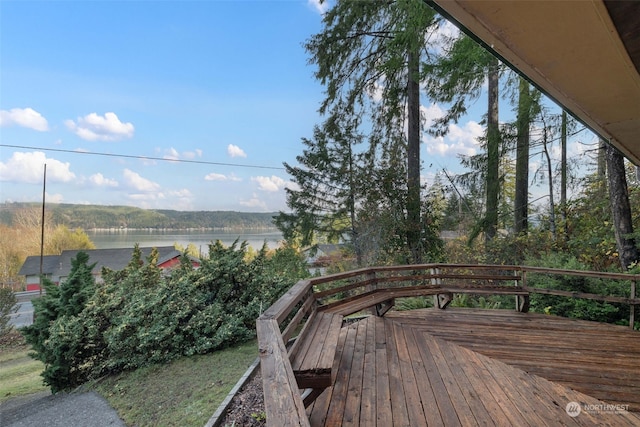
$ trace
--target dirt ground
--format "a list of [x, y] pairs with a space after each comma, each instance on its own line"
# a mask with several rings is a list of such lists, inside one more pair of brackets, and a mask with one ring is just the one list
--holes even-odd
[[259, 368], [255, 375], [243, 386], [239, 392], [233, 399], [225, 417], [224, 418], [221, 425], [227, 427], [233, 426], [236, 427], [257, 427], [266, 425], [264, 403], [263, 398], [262, 381]]

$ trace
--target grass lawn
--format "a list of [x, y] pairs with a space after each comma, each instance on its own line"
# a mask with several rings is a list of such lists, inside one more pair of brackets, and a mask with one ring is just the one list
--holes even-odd
[[229, 392], [258, 355], [256, 340], [241, 345], [210, 354], [183, 358], [166, 365], [152, 366], [106, 378], [88, 386], [95, 390], [107, 399], [128, 426], [201, 426], [205, 424], [225, 398]]
[[[83, 388], [87, 390], [94, 390], [106, 398], [112, 407], [116, 409], [127, 425], [139, 427], [146, 426], [201, 426], [205, 424], [258, 355], [256, 340], [238, 346], [209, 354], [182, 358], [168, 364], [151, 366], [109, 377], [87, 384]], [[0, 344], [0, 403], [12, 398], [49, 390], [42, 383], [41, 373], [45, 367], [42, 363], [28, 356], [30, 350], [18, 333], [14, 332], [15, 336], [10, 345]]]
[[0, 402], [16, 397], [48, 390], [43, 384], [43, 379], [40, 375], [44, 368], [42, 363], [28, 356], [30, 350], [26, 349], [20, 349], [22, 350], [0, 351]]
[[13, 398], [48, 390], [48, 387], [43, 385], [43, 380], [40, 374], [43, 370], [44, 366], [41, 362], [29, 357], [30, 347], [25, 344], [24, 340], [18, 331], [14, 330], [0, 339], [0, 403]]

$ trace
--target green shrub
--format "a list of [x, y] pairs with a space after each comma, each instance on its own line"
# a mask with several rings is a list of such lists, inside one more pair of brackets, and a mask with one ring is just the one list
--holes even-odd
[[[531, 311], [587, 320], [611, 323], [628, 322], [629, 312], [628, 306], [592, 300], [552, 295], [532, 294], [530, 306]], [[529, 273], [527, 277], [527, 286], [533, 288], [539, 288], [561, 290], [582, 293], [587, 293], [612, 296], [624, 296], [629, 297], [630, 289], [630, 282], [566, 275], [552, 275], [537, 273]], [[589, 270], [589, 266], [582, 263], [573, 256], [555, 253], [536, 259], [527, 259], [527, 265], [572, 270]]]
[[[165, 277], [157, 266], [157, 252], [153, 250], [146, 263], [142, 262], [140, 250], [136, 246], [130, 264], [122, 271], [103, 271], [103, 283], [77, 288], [92, 292], [88, 299], [74, 298], [65, 293], [66, 282], [57, 292], [54, 288], [38, 304], [36, 318], [42, 321], [28, 332], [38, 358], [47, 364], [43, 377], [54, 392], [75, 387], [90, 379], [152, 364], [166, 362], [185, 355], [203, 354], [255, 338], [255, 319], [272, 303], [306, 273], [303, 260], [295, 251], [284, 247], [269, 255], [265, 247], [254, 256], [247, 256], [247, 245], [225, 247], [219, 242], [210, 246], [209, 257], [202, 260], [199, 268], [195, 269], [188, 263], [182, 263], [170, 274]], [[85, 304], [82, 310], [70, 310], [70, 302]]]
[[11, 314], [15, 313], [17, 310], [17, 299], [12, 289], [10, 288], [0, 288], [0, 337], [1, 337], [8, 333], [13, 329], [13, 325], [9, 323]]

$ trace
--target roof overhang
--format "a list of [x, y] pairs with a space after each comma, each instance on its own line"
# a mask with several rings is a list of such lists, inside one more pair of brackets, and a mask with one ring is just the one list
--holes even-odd
[[488, 47], [596, 133], [616, 147], [634, 163], [640, 166], [640, 1], [623, 1], [583, 0], [579, 1], [477, 0], [430, 0], [434, 7]]

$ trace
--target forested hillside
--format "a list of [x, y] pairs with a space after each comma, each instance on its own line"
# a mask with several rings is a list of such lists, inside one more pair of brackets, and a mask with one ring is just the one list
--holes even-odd
[[[80, 205], [68, 204], [48, 204], [46, 208], [54, 223], [65, 225], [71, 229], [80, 228], [87, 230], [98, 228], [139, 228], [172, 229], [202, 228], [211, 229], [257, 229], [274, 228], [272, 220], [275, 213], [261, 213], [222, 211], [186, 211], [164, 210], [147, 210], [134, 207], [121, 206]], [[24, 208], [39, 208], [39, 204], [31, 203], [5, 203], [0, 205], [0, 223], [11, 226], [15, 219], [15, 213]]]

